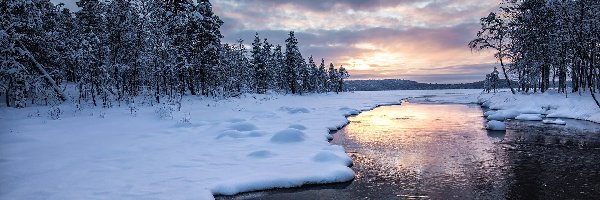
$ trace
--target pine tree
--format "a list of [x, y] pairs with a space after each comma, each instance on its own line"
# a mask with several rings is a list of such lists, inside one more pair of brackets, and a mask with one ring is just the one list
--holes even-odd
[[282, 48], [280, 45], [276, 45], [275, 49], [274, 49], [272, 57], [273, 57], [273, 69], [272, 73], [274, 78], [275, 86], [276, 84], [276, 89], [280, 91], [286, 91], [287, 87], [287, 78], [285, 72], [286, 68], [285, 67], [285, 56], [283, 55]]
[[328, 74], [326, 69], [325, 68], [325, 63], [324, 59], [322, 59], [318, 69], [318, 72], [316, 76], [317, 78], [318, 84], [318, 88], [317, 92], [321, 93], [323, 92], [327, 92], [328, 90]]
[[344, 79], [345, 79], [349, 78], [349, 74], [347, 70], [342, 66], [341, 65], [338, 71], [338, 88], [337, 92], [343, 92], [344, 90], [345, 85], [344, 84]]
[[301, 93], [302, 88], [301, 88], [299, 76], [300, 68], [303, 62], [303, 59], [299, 50], [298, 46], [298, 42], [295, 36], [293, 31], [291, 31], [288, 38], [286, 40], [285, 66], [284, 74], [286, 80], [287, 86], [287, 91], [290, 91], [292, 94]]
[[254, 42], [252, 43], [253, 47], [252, 52], [252, 63], [254, 67], [254, 75], [253, 77], [255, 81], [254, 85], [256, 93], [261, 94], [265, 93], [267, 86], [268, 77], [267, 76], [267, 70], [265, 60], [265, 55], [262, 48], [262, 44], [258, 34], [256, 32]]
[[332, 62], [330, 65], [328, 71], [329, 74], [328, 79], [328, 91], [331, 92], [339, 92], [337, 91], [339, 80], [338, 82], [339, 76], [337, 69], [336, 70]]
[[306, 83], [304, 87], [305, 91], [314, 92], [316, 91], [316, 87], [317, 81], [316, 82], [317, 74], [316, 76], [317, 70], [318, 70], [313, 58], [311, 54], [307, 66], [304, 71], [303, 76], [304, 81], [302, 81]]
[[221, 48], [221, 38], [223, 38], [220, 31], [220, 28], [224, 22], [212, 12], [212, 4], [207, 0], [199, 0], [197, 7], [201, 17], [195, 17], [196, 20], [200, 20], [201, 29], [200, 39], [193, 42], [197, 42], [201, 52], [200, 59], [201, 68], [200, 73], [200, 83], [202, 87], [202, 94], [216, 96], [216, 82], [210, 78], [218, 76], [216, 70], [220, 64], [219, 61], [219, 52]]

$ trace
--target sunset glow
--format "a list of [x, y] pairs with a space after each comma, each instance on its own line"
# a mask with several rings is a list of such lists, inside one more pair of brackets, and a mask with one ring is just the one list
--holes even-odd
[[485, 73], [489, 73], [496, 60], [487, 53], [472, 53], [466, 44], [475, 37], [476, 31], [479, 27], [478, 20], [497, 7], [499, 1], [459, 0], [447, 0], [439, 1], [423, 0], [389, 1], [378, 0], [372, 1], [334, 1], [330, 0], [312, 1], [299, 1], [251, 0], [247, 1], [224, 0], [213, 2], [214, 9], [225, 23], [223, 28], [224, 42], [234, 42], [241, 38], [247, 42], [252, 40], [255, 32], [275, 43], [283, 43], [288, 31], [295, 31], [301, 43], [301, 50], [304, 56], [314, 55], [316, 61], [323, 57], [327, 63], [331, 62], [338, 66], [342, 65], [351, 71], [351, 79], [368, 79], [395, 78], [410, 79], [425, 82], [452, 83], [476, 81], [481, 80]]

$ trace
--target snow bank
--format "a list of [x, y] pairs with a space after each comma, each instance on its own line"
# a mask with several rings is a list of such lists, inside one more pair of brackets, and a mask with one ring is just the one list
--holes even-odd
[[518, 120], [529, 121], [542, 121], [543, 118], [542, 117], [540, 114], [521, 114], [514, 118]]
[[[478, 103], [493, 110], [498, 110], [487, 113], [487, 118], [491, 120], [501, 120], [515, 118], [522, 114], [535, 114], [546, 115], [546, 117], [559, 118], [567, 118], [585, 120], [593, 122], [600, 123], [600, 110], [597, 106], [589, 93], [581, 94], [582, 95], [569, 93], [567, 98], [564, 94], [557, 93], [553, 91], [549, 91], [543, 94], [539, 93], [533, 94], [522, 94], [514, 95], [507, 91], [503, 91], [498, 93], [484, 93], [478, 97]], [[526, 116], [521, 117], [525, 118]]]
[[487, 122], [486, 127], [486, 129], [490, 130], [499, 131], [506, 130], [506, 126], [505, 126], [504, 122], [495, 120], [490, 120], [492, 121]]
[[542, 123], [549, 124], [565, 125], [566, 125], [566, 122], [560, 119], [550, 120], [552, 119], [547, 119], [542, 121], [544, 122]]
[[512, 119], [518, 116], [520, 113], [516, 111], [512, 110], [499, 110], [488, 116], [487, 117], [488, 120], [496, 120], [503, 121], [507, 119]]
[[58, 120], [52, 120], [48, 113], [49, 107], [31, 107], [23, 109], [0, 107], [0, 199], [212, 199], [214, 194], [233, 194], [255, 190], [301, 186], [310, 183], [329, 183], [353, 180], [354, 173], [349, 167], [351, 160], [340, 146], [331, 145], [327, 140], [330, 136], [329, 129], [337, 129], [349, 122], [344, 116], [373, 108], [378, 105], [398, 104], [401, 99], [425, 95], [435, 95], [437, 99], [442, 99], [446, 94], [462, 101], [475, 101], [480, 90], [442, 90], [437, 91], [405, 91], [361, 92], [334, 94], [318, 94], [302, 96], [276, 96], [254, 95], [217, 101], [195, 97], [188, 97], [183, 100], [181, 111], [145, 107], [138, 103], [137, 113], [132, 115], [128, 107], [105, 109], [89, 109], [79, 110], [65, 105], [60, 108], [62, 113]]

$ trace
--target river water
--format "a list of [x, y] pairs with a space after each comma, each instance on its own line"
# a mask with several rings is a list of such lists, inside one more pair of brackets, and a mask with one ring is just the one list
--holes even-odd
[[483, 110], [477, 105], [451, 104], [413, 104], [405, 102], [401, 105], [380, 107], [349, 118], [350, 124], [335, 133], [332, 143], [344, 146], [354, 163], [352, 167], [357, 176], [352, 182], [336, 184], [307, 186], [301, 188], [272, 190], [242, 194], [224, 199], [439, 199], [600, 199], [600, 124], [576, 120], [567, 120], [567, 126], [541, 124], [542, 122], [508, 121], [506, 132], [488, 131], [484, 129], [485, 120], [482, 116]]

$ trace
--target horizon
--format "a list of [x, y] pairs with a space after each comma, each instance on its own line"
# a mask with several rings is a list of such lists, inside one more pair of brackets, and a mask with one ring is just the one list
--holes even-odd
[[[467, 47], [467, 43], [474, 38], [479, 26], [479, 19], [497, 8], [499, 1], [482, 2], [477, 0], [448, 0], [439, 2], [427, 0], [393, 1], [335, 1], [331, 0], [315, 1], [295, 1], [251, 0], [247, 1], [231, 0], [211, 1], [215, 13], [224, 23], [221, 29], [223, 43], [234, 43], [239, 39], [243, 39], [245, 44], [251, 44], [255, 33], [275, 44], [283, 44], [289, 31], [295, 31], [300, 43], [300, 49], [304, 57], [314, 56], [316, 61], [323, 57], [326, 63], [333, 63], [336, 67], [343, 66], [350, 72], [350, 80], [387, 79], [405, 79], [428, 83], [467, 83], [483, 80], [497, 63], [489, 52], [473, 52]], [[54, 3], [65, 2], [65, 7], [77, 11], [76, 0], [50, 0]]]

